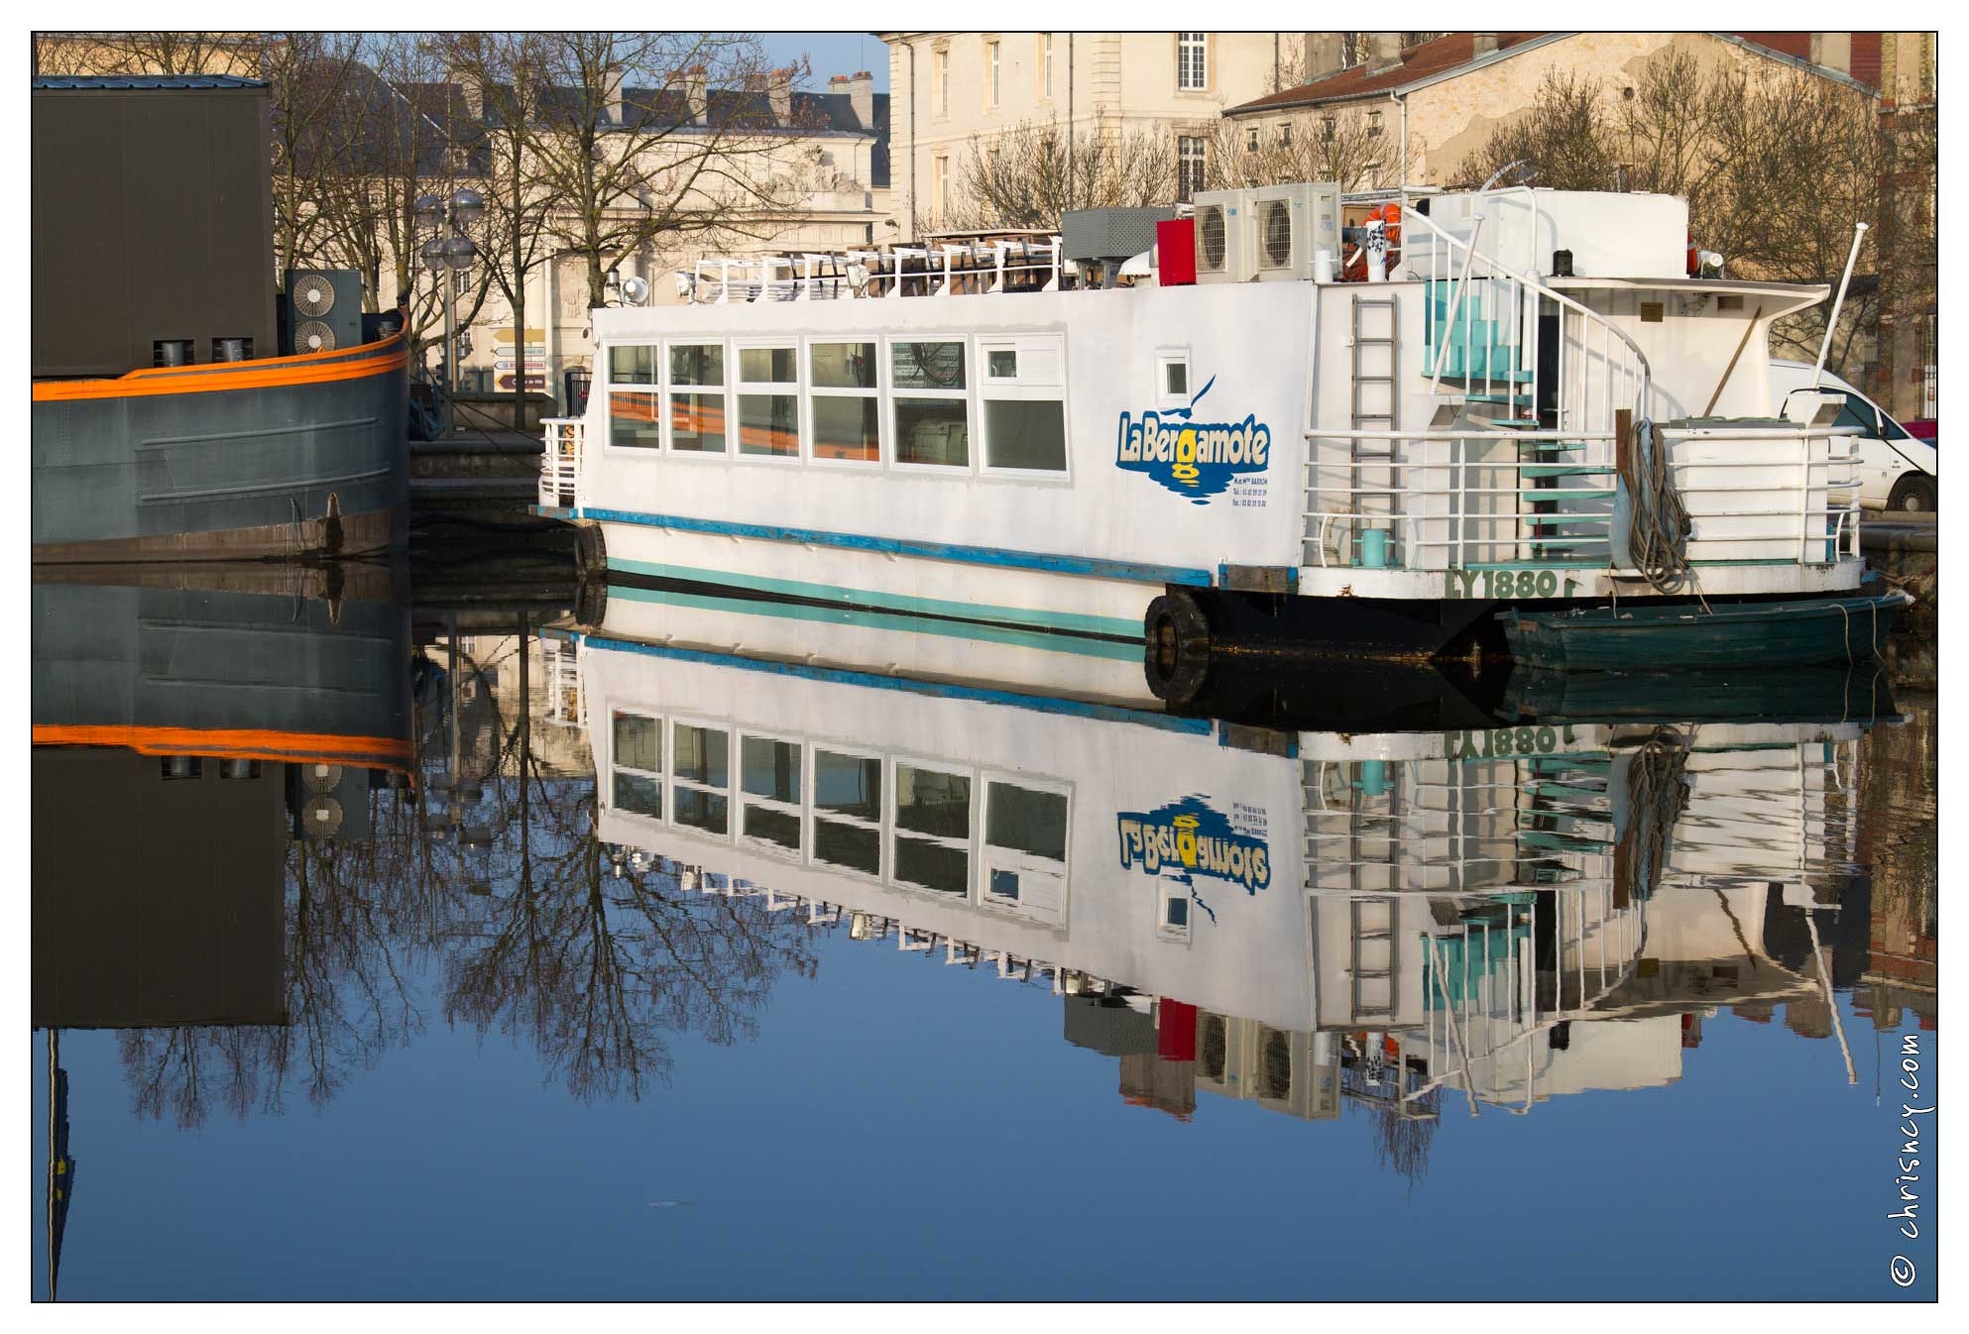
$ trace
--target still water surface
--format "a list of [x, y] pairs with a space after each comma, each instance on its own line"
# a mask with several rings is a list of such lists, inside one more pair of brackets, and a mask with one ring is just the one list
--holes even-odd
[[[1879, 1298], [1933, 1296], [1933, 1242], [1895, 1233], [1903, 1045], [1935, 1072], [1935, 781], [1933, 697], [1851, 675], [1678, 687], [1512, 681], [1505, 700], [1341, 725], [1288, 716], [1180, 717], [1050, 689], [1043, 654], [1027, 680], [909, 685], [883, 671], [748, 659], [741, 622], [686, 646], [540, 632], [541, 607], [453, 603], [296, 575], [283, 587], [34, 587], [34, 1295], [64, 1299]], [[1888, 1278], [1897, 1254], [1917, 1271], [1906, 1290]]]

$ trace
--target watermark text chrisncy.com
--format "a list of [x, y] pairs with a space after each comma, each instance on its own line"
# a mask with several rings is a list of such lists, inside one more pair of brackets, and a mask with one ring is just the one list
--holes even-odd
[[[1913, 1101], [1902, 1101], [1899, 1131], [1903, 1141], [1896, 1159], [1899, 1210], [1886, 1216], [1898, 1224], [1899, 1235], [1910, 1240], [1920, 1239], [1919, 1223], [1920, 1193], [1912, 1188], [1920, 1183], [1921, 1137], [1925, 1123], [1917, 1119], [1934, 1113], [1935, 1105], [1922, 1106], [1918, 1034], [1908, 1034], [1902, 1040], [1899, 1084]], [[1916, 1277], [1914, 1264], [1897, 1254], [1889, 1264], [1892, 1282], [1901, 1287], [1911, 1286]]]

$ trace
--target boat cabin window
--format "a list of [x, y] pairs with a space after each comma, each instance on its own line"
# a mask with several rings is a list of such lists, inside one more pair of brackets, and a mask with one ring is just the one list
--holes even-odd
[[1189, 887], [1181, 882], [1159, 881], [1160, 910], [1157, 919], [1157, 933], [1160, 938], [1186, 944], [1191, 938], [1191, 904]]
[[969, 464], [968, 390], [965, 361], [965, 345], [962, 341], [918, 342], [896, 341], [890, 345], [892, 380], [894, 458], [900, 464], [924, 464], [965, 467]]
[[613, 804], [617, 811], [659, 818], [663, 815], [662, 795], [662, 722], [655, 718], [617, 712], [613, 718], [612, 738]]
[[814, 758], [813, 791], [813, 860], [877, 876], [881, 874], [881, 824], [883, 805], [883, 764], [879, 758], [839, 752], [816, 746]]
[[1063, 375], [1063, 341], [1059, 335], [1040, 335], [1007, 340], [981, 340], [980, 347], [989, 372], [980, 390], [985, 463], [988, 468], [1054, 472], [1066, 472], [1066, 455]]
[[802, 847], [801, 805], [803, 748], [799, 743], [754, 736], [740, 737], [741, 804], [739, 833], [749, 839], [763, 842], [797, 853]]
[[[661, 445], [661, 421], [658, 410], [659, 395], [657, 391], [658, 350], [654, 345], [611, 346], [608, 358], [609, 442], [614, 446], [656, 449]], [[644, 388], [625, 388], [621, 386], [648, 386]]]
[[741, 347], [738, 351], [738, 451], [740, 455], [797, 458], [800, 452], [796, 349], [791, 345], [780, 347]]
[[895, 768], [896, 807], [892, 833], [891, 863], [896, 881], [968, 898], [971, 825], [971, 779], [966, 775], [939, 771], [899, 762]]
[[817, 343], [809, 345], [809, 389], [814, 458], [871, 463], [880, 462], [877, 346], [874, 342]]
[[1017, 908], [1024, 914], [1058, 919], [1063, 905], [1067, 866], [1068, 797], [1066, 791], [1041, 789], [1024, 784], [989, 778], [986, 783], [983, 900], [1000, 906]]
[[1168, 398], [1186, 398], [1188, 394], [1188, 364], [1186, 359], [1174, 358], [1164, 358], [1161, 363], [1162, 375], [1161, 395]]
[[672, 744], [673, 818], [676, 823], [723, 835], [728, 831], [729, 755], [729, 733], [679, 722], [674, 726]]
[[726, 453], [724, 348], [722, 344], [672, 344], [669, 348], [670, 413], [671, 447], [677, 451]]

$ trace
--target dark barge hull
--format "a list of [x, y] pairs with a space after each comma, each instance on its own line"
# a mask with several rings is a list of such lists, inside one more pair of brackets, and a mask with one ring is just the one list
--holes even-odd
[[353, 349], [293, 357], [138, 371], [114, 380], [41, 381], [32, 388], [32, 558], [37, 563], [363, 556], [404, 551], [408, 542], [407, 351], [399, 336]]

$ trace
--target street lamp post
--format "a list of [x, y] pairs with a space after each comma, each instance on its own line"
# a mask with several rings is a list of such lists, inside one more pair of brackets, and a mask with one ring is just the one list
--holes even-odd
[[456, 277], [471, 268], [478, 250], [468, 233], [483, 215], [484, 203], [478, 191], [461, 187], [446, 201], [428, 193], [417, 198], [414, 215], [419, 234], [430, 233], [419, 253], [440, 287], [445, 320], [443, 383], [447, 396], [457, 388], [455, 316]]

